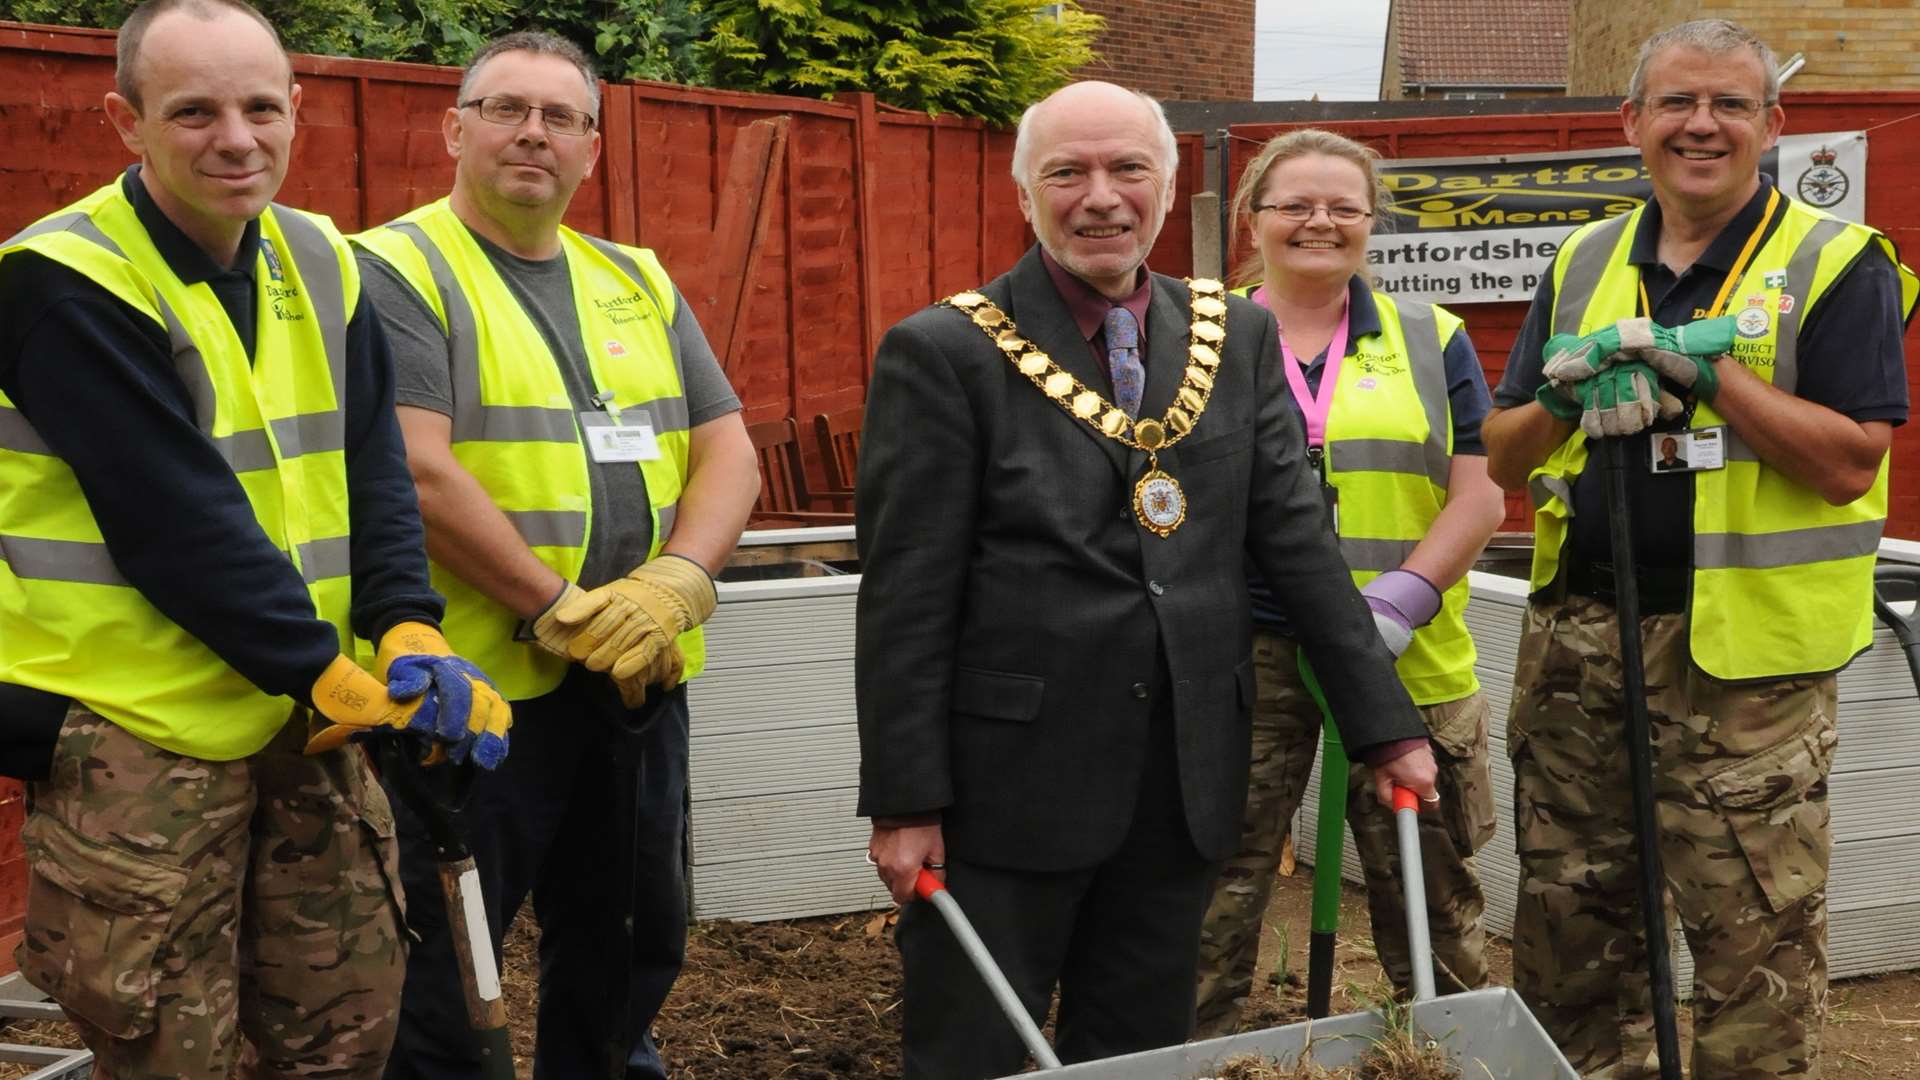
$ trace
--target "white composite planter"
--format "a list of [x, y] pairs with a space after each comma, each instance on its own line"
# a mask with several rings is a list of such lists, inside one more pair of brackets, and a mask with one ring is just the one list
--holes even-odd
[[[719, 607], [708, 625], [709, 667], [691, 686], [691, 880], [695, 917], [765, 920], [874, 909], [889, 901], [864, 859], [867, 824], [854, 816], [858, 760], [853, 693], [853, 623], [857, 573], [769, 580], [721, 582]], [[1830, 966], [1835, 977], [1920, 966], [1920, 849], [1920, 741], [1920, 703], [1900, 649], [1882, 628], [1873, 648], [1840, 675], [1840, 745], [1831, 781], [1835, 843], [1830, 890]], [[1475, 571], [1468, 616], [1479, 650], [1478, 674], [1491, 703], [1492, 756], [1500, 832], [1478, 857], [1493, 931], [1510, 932], [1518, 874], [1511, 828], [1511, 780], [1503, 738], [1525, 589], [1522, 581]], [[805, 552], [852, 540], [851, 527], [751, 533], [743, 546]], [[1311, 789], [1299, 820], [1296, 849], [1311, 857], [1317, 788]], [[1920, 544], [1887, 540], [1882, 557], [1920, 563]], [[1689, 968], [1683, 951], [1678, 964], [1684, 986]], [[1358, 880], [1349, 840], [1348, 873]]]
[[[1878, 626], [1873, 647], [1839, 676], [1839, 745], [1829, 782], [1834, 841], [1829, 884], [1829, 968], [1833, 978], [1920, 967], [1920, 892], [1910, 884], [1920, 876], [1920, 804], [1910, 795], [1920, 783], [1920, 702], [1902, 652], [1889, 630]], [[1471, 576], [1467, 620], [1478, 650], [1477, 674], [1490, 703], [1490, 746], [1499, 832], [1476, 857], [1487, 900], [1486, 920], [1493, 933], [1510, 936], [1519, 875], [1512, 825], [1512, 775], [1506, 752], [1505, 732], [1527, 583], [1476, 571]], [[1296, 825], [1296, 852], [1307, 862], [1315, 848], [1318, 764]], [[1920, 544], [1887, 540], [1881, 555], [1891, 561], [1920, 561]], [[1684, 990], [1691, 982], [1691, 963], [1683, 944], [1676, 952], [1676, 979]], [[1344, 873], [1351, 880], [1360, 881], [1351, 837], [1347, 837]]]
[[[872, 909], [890, 902], [864, 855], [868, 824], [854, 815], [858, 762], [853, 686], [854, 606], [859, 577], [850, 574], [729, 582], [723, 573], [716, 612], [707, 624], [708, 661], [705, 673], [691, 684], [691, 883], [694, 917], [767, 920]], [[844, 543], [852, 541], [851, 526], [748, 533], [743, 548]]]

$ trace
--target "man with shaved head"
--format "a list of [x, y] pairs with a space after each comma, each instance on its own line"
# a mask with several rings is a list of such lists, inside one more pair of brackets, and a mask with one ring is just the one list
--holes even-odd
[[880, 343], [870, 388], [856, 497], [863, 575], [857, 614], [857, 689], [862, 760], [859, 813], [873, 820], [869, 856], [904, 912], [897, 934], [904, 967], [904, 1073], [911, 1078], [978, 1078], [1019, 1071], [1022, 1045], [935, 911], [912, 900], [923, 868], [944, 879], [1038, 1023], [1058, 986], [1057, 1047], [1064, 1062], [1089, 1060], [1180, 1042], [1192, 1031], [1200, 926], [1216, 866], [1236, 850], [1249, 765], [1252, 676], [1246, 554], [1270, 577], [1328, 693], [1349, 751], [1376, 766], [1386, 798], [1394, 781], [1434, 798], [1435, 763], [1421, 724], [1336, 546], [1300, 423], [1288, 405], [1272, 315], [1211, 282], [1154, 275], [1144, 266], [1175, 193], [1176, 143], [1156, 102], [1110, 83], [1080, 82], [1056, 92], [1022, 117], [1012, 165], [1020, 206], [1040, 242], [1007, 274], [901, 321]]
[[[430, 585], [418, 509], [393, 408], [392, 361], [345, 240], [325, 218], [272, 203], [288, 169], [300, 92], [274, 30], [239, 0], [149, 0], [128, 17], [105, 113], [138, 163], [105, 185], [0, 244], [0, 712], [16, 745], [6, 768], [33, 783], [22, 838], [29, 875], [19, 970], [67, 1011], [105, 1078], [221, 1080], [240, 1074], [377, 1078], [394, 1037], [406, 951], [392, 813], [355, 734], [389, 730], [490, 767], [505, 756], [508, 708], [478, 671], [452, 655], [436, 629], [444, 605]], [[349, 657], [355, 635], [380, 643], [375, 675]]]

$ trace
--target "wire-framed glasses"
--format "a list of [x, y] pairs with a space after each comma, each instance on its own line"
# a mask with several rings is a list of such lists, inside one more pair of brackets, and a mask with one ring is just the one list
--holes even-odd
[[583, 111], [555, 106], [536, 106], [510, 98], [487, 96], [460, 103], [462, 108], [475, 107], [483, 120], [509, 127], [518, 127], [526, 121], [531, 112], [540, 112], [544, 126], [551, 132], [569, 135], [583, 135], [592, 131], [595, 125], [595, 117]]

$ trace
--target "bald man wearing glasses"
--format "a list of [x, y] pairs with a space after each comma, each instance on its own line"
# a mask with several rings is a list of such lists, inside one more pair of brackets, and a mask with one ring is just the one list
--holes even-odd
[[[447, 636], [478, 658], [527, 721], [515, 733], [516, 768], [476, 782], [466, 814], [495, 944], [528, 895], [541, 924], [541, 995], [534, 1075], [665, 1077], [647, 1030], [681, 966], [685, 935], [683, 872], [688, 716], [684, 685], [705, 663], [702, 624], [717, 600], [712, 579], [731, 553], [758, 492], [758, 470], [736, 399], [688, 306], [652, 252], [580, 234], [560, 225], [573, 196], [597, 162], [599, 86], [585, 57], [567, 40], [525, 31], [500, 38], [475, 55], [442, 128], [457, 174], [451, 195], [356, 237], [369, 293], [376, 295], [396, 356], [396, 402], [427, 533], [434, 583], [448, 597]], [[478, 1076], [429, 841], [422, 824], [401, 812], [400, 830], [413, 927], [424, 939], [410, 957], [399, 1034], [387, 1078]]]

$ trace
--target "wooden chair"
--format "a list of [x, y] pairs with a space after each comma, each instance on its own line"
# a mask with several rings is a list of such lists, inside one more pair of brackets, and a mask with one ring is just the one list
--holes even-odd
[[[802, 459], [796, 421], [788, 419], [747, 426], [759, 463], [763, 486], [748, 525], [838, 525], [853, 523], [851, 492], [814, 494], [809, 489]], [[832, 512], [814, 510], [815, 502], [824, 502], [839, 509]]]
[[814, 419], [815, 433], [828, 480], [828, 492], [851, 494], [854, 488], [864, 409], [860, 406], [829, 414], [817, 414]]

